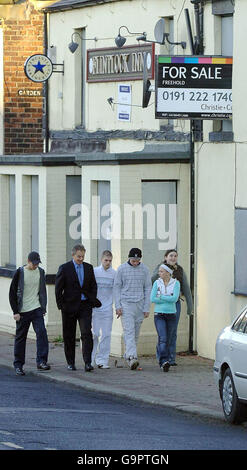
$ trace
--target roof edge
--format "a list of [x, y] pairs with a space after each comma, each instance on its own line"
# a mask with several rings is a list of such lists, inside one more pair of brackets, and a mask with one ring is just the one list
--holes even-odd
[[54, 13], [52, 12], [71, 10], [85, 7], [90, 6], [94, 6], [115, 2], [120, 0], [81, 0], [83, 1], [75, 2], [63, 3], [63, 1], [59, 2], [55, 2], [54, 4], [44, 8], [43, 11], [47, 13]]

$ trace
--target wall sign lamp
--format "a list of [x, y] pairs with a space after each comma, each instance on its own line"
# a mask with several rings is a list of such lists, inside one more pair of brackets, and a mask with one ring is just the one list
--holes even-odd
[[78, 35], [79, 36], [81, 40], [87, 40], [98, 41], [98, 38], [83, 38], [80, 33], [76, 31], [77, 32], [72, 33], [71, 37], [71, 41], [68, 47], [72, 54], [73, 53], [78, 49], [79, 44], [73, 40], [73, 36], [76, 35]]
[[137, 42], [138, 41], [142, 41], [152, 43], [165, 44], [165, 41], [172, 45], [180, 45], [184, 50], [186, 47], [186, 42], [182, 41], [183, 42], [171, 42], [169, 38], [169, 33], [165, 33], [165, 21], [162, 17], [156, 24], [154, 29], [155, 41], [150, 41], [152, 40], [147, 39], [147, 33], [143, 32], [144, 33], [138, 33], [130, 32], [126, 25], [120, 26], [119, 30], [118, 35], [115, 39], [115, 42], [118, 48], [120, 48], [124, 45], [126, 41], [126, 37], [122, 36], [120, 33], [121, 28], [125, 28], [128, 32], [128, 33], [132, 35], [141, 34], [141, 36], [136, 37]]
[[115, 43], [118, 48], [120, 48], [124, 45], [126, 41], [126, 37], [125, 37], [120, 34], [120, 30], [123, 28], [125, 28], [128, 32], [130, 35], [134, 35], [141, 34], [146, 37], [146, 33], [144, 31], [143, 33], [137, 32], [130, 32], [127, 26], [123, 25], [119, 27], [119, 30], [118, 35], [115, 39]]

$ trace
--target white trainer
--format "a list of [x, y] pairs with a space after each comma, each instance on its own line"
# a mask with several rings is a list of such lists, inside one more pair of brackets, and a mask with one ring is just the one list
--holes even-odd
[[129, 364], [129, 366], [131, 370], [135, 370], [138, 367], [139, 363], [137, 359], [138, 358], [130, 358], [128, 362]]

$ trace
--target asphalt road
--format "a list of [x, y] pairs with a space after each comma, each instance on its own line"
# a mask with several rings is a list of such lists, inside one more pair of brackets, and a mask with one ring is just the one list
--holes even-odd
[[174, 450], [247, 450], [247, 429], [246, 425], [238, 426], [231, 426], [225, 423], [184, 414], [175, 410], [141, 404], [116, 398], [102, 394], [88, 392], [66, 384], [62, 385], [44, 379], [30, 375], [23, 377], [17, 377], [12, 369], [2, 367], [0, 371], [0, 450], [78, 450], [82, 451], [95, 450]]

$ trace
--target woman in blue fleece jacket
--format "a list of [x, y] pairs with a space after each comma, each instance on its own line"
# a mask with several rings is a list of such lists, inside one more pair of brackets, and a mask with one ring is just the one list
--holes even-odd
[[180, 291], [180, 284], [178, 280], [172, 278], [172, 270], [166, 265], [162, 264], [159, 269], [159, 278], [154, 282], [151, 294], [151, 302], [155, 304], [154, 313], [154, 321], [158, 336], [157, 353], [157, 357], [160, 367], [164, 372], [168, 372], [170, 365], [169, 361], [170, 353], [169, 348], [170, 342], [176, 328], [176, 303], [179, 297]]

